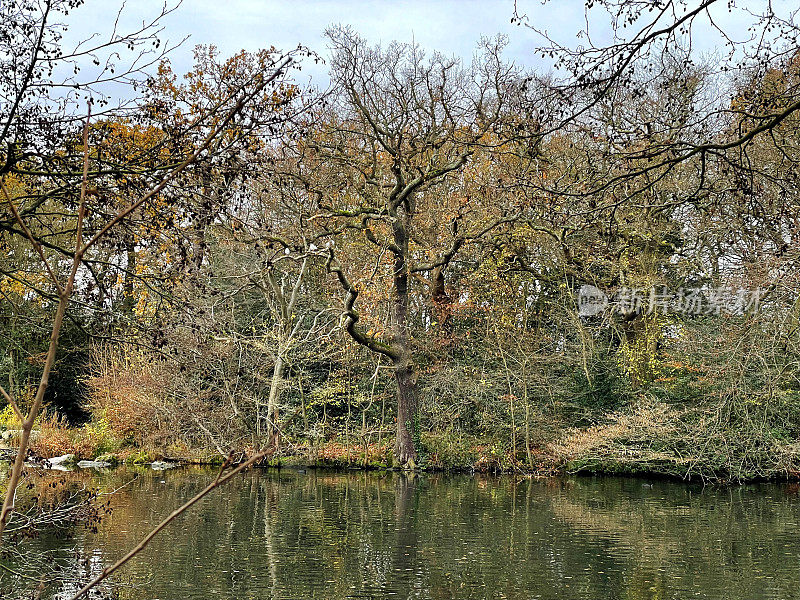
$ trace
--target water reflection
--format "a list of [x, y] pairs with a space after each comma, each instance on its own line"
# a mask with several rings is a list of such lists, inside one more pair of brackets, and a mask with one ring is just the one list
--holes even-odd
[[[283, 470], [250, 472], [219, 491], [160, 536], [116, 579], [126, 584], [113, 592], [123, 599], [190, 600], [212, 598], [249, 599], [362, 598], [657, 599], [716, 598], [757, 600], [794, 598], [800, 588], [800, 544], [797, 533], [800, 511], [796, 486], [767, 485], [714, 489], [628, 479], [559, 479], [539, 481], [525, 479], [380, 473], [299, 472]], [[59, 548], [73, 571], [86, 575], [112, 562], [179, 503], [200, 489], [213, 474], [197, 468], [165, 473], [145, 472], [114, 496], [114, 510], [95, 534], [81, 533], [71, 540], [33, 540], [32, 546]], [[103, 476], [99, 483], [112, 490], [131, 478], [131, 471], [120, 470]], [[3, 597], [14, 597], [17, 580], [3, 572], [0, 587]], [[67, 581], [48, 591], [49, 597], [60, 597], [72, 587]]]

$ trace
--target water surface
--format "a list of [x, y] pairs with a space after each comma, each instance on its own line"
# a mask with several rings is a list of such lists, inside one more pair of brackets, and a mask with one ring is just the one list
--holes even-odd
[[[676, 599], [703, 598], [745, 600], [797, 598], [800, 593], [800, 505], [797, 485], [757, 485], [729, 488], [705, 488], [674, 483], [617, 478], [532, 479], [507, 477], [420, 475], [385, 473], [257, 470], [240, 476], [179, 519], [115, 577], [116, 587], [107, 591], [118, 598], [171, 600], [230, 599], [504, 598], [513, 599]], [[79, 531], [68, 540], [40, 539], [29, 542], [32, 547], [57, 550], [66, 568], [63, 582], [50, 588], [43, 597], [64, 598], [74, 586], [69, 579], [97, 572], [123, 554], [157, 522], [208, 482], [213, 472], [198, 468], [159, 473], [145, 471], [112, 497], [113, 510], [95, 533]], [[111, 489], [133, 479], [134, 472], [122, 469], [100, 477], [99, 484]], [[7, 573], [0, 575], [0, 595], [14, 597], [15, 578]]]

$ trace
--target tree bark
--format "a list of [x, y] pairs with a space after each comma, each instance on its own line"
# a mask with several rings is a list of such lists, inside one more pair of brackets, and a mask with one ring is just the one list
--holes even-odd
[[395, 445], [395, 456], [400, 465], [406, 468], [413, 469], [418, 461], [418, 456], [414, 441], [414, 433], [418, 426], [418, 394], [416, 370], [412, 361], [407, 359], [396, 362], [394, 366], [395, 377], [397, 385], [397, 399], [398, 405], [396, 438]]
[[278, 405], [278, 400], [283, 380], [284, 362], [282, 354], [279, 352], [275, 362], [268, 400], [267, 408], [268, 432], [270, 444], [278, 448], [280, 443], [280, 431], [278, 427], [279, 412]]
[[[397, 428], [395, 446], [395, 456], [401, 467], [413, 469], [419, 460], [413, 434], [418, 427], [418, 399], [417, 376], [411, 353], [407, 319], [409, 299], [409, 277], [405, 251], [395, 254], [394, 297], [394, 319], [395, 333], [394, 346], [399, 350], [393, 362], [397, 387]], [[405, 228], [395, 228], [395, 239], [399, 248], [407, 251], [408, 241]]]

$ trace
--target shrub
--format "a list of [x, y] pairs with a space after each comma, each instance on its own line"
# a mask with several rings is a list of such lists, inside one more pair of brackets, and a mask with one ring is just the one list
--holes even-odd
[[8, 403], [0, 412], [0, 430], [18, 429], [21, 428], [21, 424], [13, 410], [12, 406]]

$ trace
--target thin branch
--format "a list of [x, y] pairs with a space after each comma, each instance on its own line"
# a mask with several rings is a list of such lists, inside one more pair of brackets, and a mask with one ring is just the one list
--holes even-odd
[[142, 539], [134, 548], [112, 565], [106, 568], [73, 596], [69, 600], [78, 600], [143, 550], [144, 550], [151, 540], [174, 520], [195, 504], [201, 500], [213, 490], [227, 482], [236, 475], [275, 452], [273, 447], [256, 454], [224, 476], [219, 476], [192, 498], [172, 512]]

